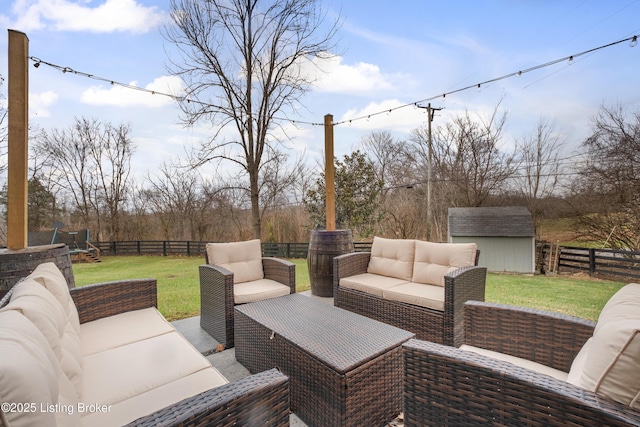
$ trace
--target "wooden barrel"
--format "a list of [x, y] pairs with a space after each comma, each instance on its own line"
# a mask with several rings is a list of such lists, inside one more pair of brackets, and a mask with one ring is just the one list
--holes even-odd
[[53, 244], [55, 245], [32, 246], [25, 248], [16, 250], [6, 249], [0, 249], [0, 291], [6, 291], [10, 289], [22, 278], [27, 276], [40, 264], [46, 262], [54, 262], [62, 272], [70, 289], [75, 287], [72, 265], [68, 246], [64, 244]]
[[343, 230], [334, 231], [320, 230], [311, 231], [307, 261], [312, 294], [317, 296], [326, 297], [333, 297], [333, 261], [334, 257], [342, 254], [354, 252], [354, 248], [351, 230]]

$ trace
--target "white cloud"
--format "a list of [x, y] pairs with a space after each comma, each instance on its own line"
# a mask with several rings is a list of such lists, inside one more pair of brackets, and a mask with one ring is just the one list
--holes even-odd
[[313, 73], [317, 79], [314, 86], [318, 91], [332, 93], [361, 94], [366, 94], [377, 91], [386, 91], [393, 90], [395, 86], [394, 82], [401, 79], [401, 76], [383, 73], [377, 65], [363, 62], [359, 62], [353, 65], [345, 64], [342, 56], [333, 55], [325, 60], [314, 60], [313, 64], [309, 64], [309, 71]]
[[51, 91], [47, 91], [40, 93], [29, 93], [29, 116], [32, 117], [36, 116], [39, 117], [49, 117], [50, 115], [49, 107], [56, 103], [59, 95]]
[[[173, 98], [164, 94], [179, 96], [183, 91], [183, 82], [179, 77], [173, 76], [163, 76], [157, 78], [151, 83], [139, 91], [134, 89], [117, 85], [113, 85], [106, 89], [102, 85], [96, 86], [92, 86], [83, 93], [81, 99], [83, 103], [94, 105], [131, 106], [135, 106], [140, 105], [150, 107], [161, 107], [175, 102]], [[130, 86], [138, 87], [136, 82], [130, 82]], [[148, 91], [155, 91], [155, 94]]]
[[90, 7], [86, 1], [59, 0], [18, 0], [14, 3], [13, 12], [16, 18], [12, 25], [23, 31], [35, 30], [47, 28], [62, 31], [85, 31], [99, 33], [108, 33], [116, 31], [128, 31], [136, 33], [144, 33], [154, 28], [160, 23], [164, 16], [156, 6], [148, 7], [139, 4], [134, 0], [106, 0], [96, 7]]
[[384, 129], [408, 132], [425, 124], [427, 119], [426, 110], [418, 108], [412, 105], [404, 107], [405, 103], [395, 99], [378, 102], [372, 102], [361, 109], [350, 109], [339, 119], [334, 122], [341, 122], [340, 126], [347, 126], [359, 129], [367, 130]]

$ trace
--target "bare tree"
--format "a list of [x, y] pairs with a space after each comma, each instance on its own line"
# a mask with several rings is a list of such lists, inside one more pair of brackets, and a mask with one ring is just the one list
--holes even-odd
[[563, 144], [552, 123], [548, 119], [540, 118], [534, 135], [524, 139], [517, 144], [516, 152], [518, 152], [520, 173], [517, 182], [517, 191], [526, 200], [528, 208], [532, 216], [537, 235], [539, 230], [541, 211], [540, 200], [552, 196], [559, 183], [560, 157], [560, 150]]
[[134, 150], [133, 142], [129, 138], [129, 127], [124, 125], [115, 126], [108, 123], [102, 123], [95, 119], [76, 118], [74, 124], [67, 129], [53, 129], [48, 132], [43, 131], [35, 141], [34, 150], [43, 167], [47, 168], [52, 182], [59, 184], [71, 198], [74, 210], [80, 215], [84, 227], [96, 226], [98, 239], [103, 239], [103, 217], [106, 210], [110, 239], [119, 239], [119, 214], [126, 201], [131, 157]]
[[[171, 14], [173, 25], [165, 26], [165, 37], [176, 46], [183, 62], [170, 58], [170, 71], [184, 80], [187, 86], [186, 95], [181, 104], [187, 125], [202, 121], [211, 123], [216, 132], [196, 150], [198, 165], [217, 159], [236, 164], [247, 174], [249, 183], [253, 234], [257, 239], [261, 233], [260, 192], [260, 171], [268, 155], [276, 152], [277, 142], [273, 131], [279, 128], [280, 118], [296, 108], [313, 81], [310, 73], [304, 72], [303, 67], [312, 63], [314, 59], [325, 57], [332, 47], [331, 40], [336, 32], [337, 26], [322, 27], [325, 16], [319, 9], [318, 0], [171, 0]], [[234, 125], [238, 138], [221, 140], [220, 132], [227, 125]]]
[[[490, 195], [504, 189], [505, 182], [515, 174], [515, 153], [506, 153], [501, 149], [504, 126], [506, 122], [507, 113], [499, 114], [499, 103], [488, 117], [477, 116], [473, 119], [468, 111], [455, 117], [447, 125], [437, 127], [432, 138], [434, 181], [445, 182], [448, 188], [457, 190], [450, 197], [450, 206], [460, 206], [477, 207], [486, 203]], [[428, 159], [428, 135], [426, 129], [421, 128], [414, 131], [411, 138], [423, 158]]]
[[584, 162], [579, 167], [580, 176], [574, 184], [574, 190], [590, 200], [591, 213], [582, 212], [577, 222], [585, 237], [590, 240], [600, 240], [605, 245], [618, 249], [640, 250], [640, 215], [637, 210], [640, 203], [640, 111], [629, 113], [621, 106], [608, 107], [603, 105], [593, 122], [593, 134], [583, 142], [583, 147], [587, 149]]

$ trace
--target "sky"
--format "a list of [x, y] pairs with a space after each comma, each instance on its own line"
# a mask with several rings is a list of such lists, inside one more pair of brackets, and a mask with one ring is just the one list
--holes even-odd
[[[302, 98], [299, 110], [287, 115], [296, 122], [284, 123], [290, 140], [283, 142], [288, 152], [317, 164], [322, 161], [324, 147], [323, 116], [333, 114], [335, 154], [338, 159], [360, 147], [363, 139], [375, 131], [389, 131], [397, 139], [407, 139], [413, 129], [426, 125], [426, 111], [414, 105], [440, 107], [432, 126], [442, 126], [465, 111], [473, 117], [487, 118], [497, 105], [508, 117], [503, 150], [512, 150], [516, 141], [533, 134], [541, 118], [551, 121], [568, 157], [577, 150], [592, 128], [592, 120], [602, 105], [620, 105], [631, 111], [640, 111], [640, 48], [627, 41], [583, 55], [577, 54], [640, 34], [640, 0], [517, 0], [457, 1], [407, 0], [391, 1], [320, 0], [328, 21], [339, 17], [341, 23], [331, 60], [323, 64], [315, 86]], [[46, 62], [121, 83], [160, 92], [178, 91], [182, 82], [167, 71], [168, 56], [175, 58], [175, 50], [161, 34], [160, 27], [168, 21], [169, 0], [0, 0], [0, 51], [7, 52], [7, 29], [22, 31], [29, 37], [29, 54]], [[45, 130], [70, 128], [75, 117], [94, 118], [104, 122], [129, 124], [136, 149], [132, 163], [136, 175], [154, 174], [163, 162], [183, 156], [190, 146], [212, 135], [205, 123], [188, 129], [181, 125], [180, 109], [171, 98], [126, 88], [43, 65], [29, 68], [29, 123]], [[518, 72], [573, 55], [577, 58], [517, 75]], [[0, 54], [0, 75], [7, 77], [7, 54]], [[477, 85], [515, 72], [515, 76]]]

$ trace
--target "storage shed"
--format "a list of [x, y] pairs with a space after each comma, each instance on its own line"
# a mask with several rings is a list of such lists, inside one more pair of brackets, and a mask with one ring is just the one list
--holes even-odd
[[476, 243], [480, 253], [479, 265], [486, 267], [488, 271], [499, 272], [535, 273], [535, 231], [531, 214], [526, 207], [522, 206], [507, 207], [448, 208], [448, 240], [452, 243]]

